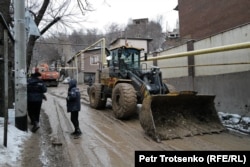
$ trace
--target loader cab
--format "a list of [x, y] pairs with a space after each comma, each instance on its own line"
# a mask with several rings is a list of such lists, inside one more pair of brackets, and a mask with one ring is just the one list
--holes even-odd
[[122, 46], [111, 50], [110, 52], [109, 63], [108, 61], [109, 66], [117, 68], [121, 70], [130, 70], [134, 69], [135, 70], [139, 70], [140, 66], [140, 60], [141, 50], [144, 50], [142, 49], [138, 49], [138, 48]]

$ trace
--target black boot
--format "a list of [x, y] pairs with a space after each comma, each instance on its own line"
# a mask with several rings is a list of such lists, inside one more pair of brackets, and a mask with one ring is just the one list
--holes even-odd
[[81, 136], [82, 133], [80, 129], [78, 127], [75, 131], [75, 136]]
[[32, 129], [31, 130], [34, 134], [40, 127], [38, 122], [34, 122], [34, 125]]
[[76, 128], [74, 132], [71, 133], [71, 135], [77, 135], [78, 136], [82, 134], [81, 130], [78, 128]]
[[76, 129], [75, 131], [70, 134], [72, 135], [76, 135]]

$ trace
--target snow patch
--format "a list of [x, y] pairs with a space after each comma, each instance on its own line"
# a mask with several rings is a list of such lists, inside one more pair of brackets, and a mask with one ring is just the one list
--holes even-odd
[[248, 134], [250, 134], [250, 117], [247, 117], [241, 116], [238, 114], [233, 114], [221, 112], [218, 112], [219, 117], [222, 123], [226, 128], [231, 129]]
[[11, 123], [8, 124], [7, 141], [7, 147], [6, 147], [3, 145], [4, 141], [4, 118], [2, 117], [0, 117], [0, 134], [1, 132], [0, 139], [0, 166], [20, 166], [17, 164], [21, 163], [21, 152], [24, 147], [23, 142], [29, 138], [32, 135], [27, 132], [22, 131], [18, 129]]

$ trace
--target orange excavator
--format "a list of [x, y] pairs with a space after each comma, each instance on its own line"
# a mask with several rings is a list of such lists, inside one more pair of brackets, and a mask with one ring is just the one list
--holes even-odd
[[55, 86], [57, 87], [59, 83], [59, 81], [60, 75], [58, 71], [54, 70], [50, 70], [50, 69], [47, 63], [44, 63], [37, 66], [37, 69], [38, 67], [40, 74], [41, 72], [41, 78], [46, 84], [46, 86]]

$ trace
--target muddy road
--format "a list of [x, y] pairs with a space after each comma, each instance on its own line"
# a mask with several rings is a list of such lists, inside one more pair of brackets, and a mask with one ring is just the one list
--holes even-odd
[[111, 108], [111, 103], [107, 104], [107, 108], [101, 111], [90, 108], [86, 91], [87, 87], [86, 85], [79, 85], [82, 96], [82, 106], [79, 116], [80, 127], [83, 133], [83, 134], [79, 139], [75, 139], [69, 134], [73, 131], [73, 127], [70, 121], [70, 114], [66, 112], [66, 99], [68, 85], [61, 84], [55, 88], [52, 87], [48, 88], [47, 98], [48, 100], [44, 102], [42, 108], [48, 116], [52, 131], [50, 136], [52, 145], [63, 147], [65, 158], [61, 161], [70, 162], [67, 166], [77, 167], [81, 166], [92, 167], [102, 166], [103, 167], [123, 167], [134, 166], [134, 152], [138, 150], [156, 150], [160, 151], [167, 150], [250, 150], [250, 136], [231, 132], [225, 132], [218, 134], [207, 135], [191, 137], [187, 137], [182, 139], [167, 140], [157, 143], [145, 134], [139, 123], [138, 116], [126, 121], [122, 121], [114, 118]]

